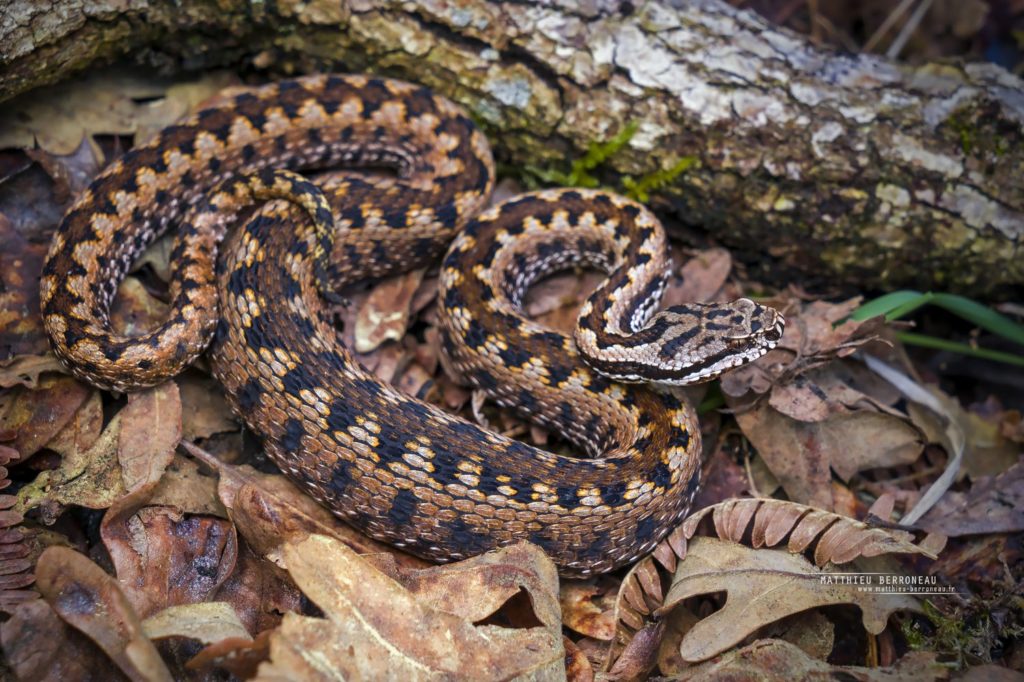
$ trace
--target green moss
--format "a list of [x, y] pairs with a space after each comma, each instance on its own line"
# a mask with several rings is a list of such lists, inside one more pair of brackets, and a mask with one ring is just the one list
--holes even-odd
[[591, 173], [627, 144], [637, 131], [638, 123], [630, 122], [612, 138], [605, 142], [591, 142], [584, 156], [572, 162], [568, 172], [553, 168], [540, 168], [529, 165], [523, 167], [525, 183], [534, 189], [542, 184], [575, 187], [597, 188], [601, 182]]
[[697, 158], [693, 156], [687, 156], [680, 159], [670, 167], [647, 174], [635, 180], [630, 176], [623, 176], [622, 183], [626, 195], [635, 200], [642, 202], [648, 202], [650, 193], [661, 189], [669, 185], [679, 176], [697, 163]]
[[966, 155], [969, 155], [975, 146], [977, 134], [976, 128], [964, 117], [960, 116], [952, 116], [949, 121], [952, 128], [959, 135], [962, 152]]
[[920, 621], [904, 621], [900, 629], [911, 649], [936, 652], [951, 659], [959, 670], [970, 665], [993, 662], [993, 652], [1001, 651], [1007, 641], [1021, 638], [1024, 634], [1024, 626], [1020, 620], [1024, 600], [1011, 593], [988, 603], [978, 600], [972, 600], [967, 607], [950, 615], [945, 614], [929, 601], [923, 601], [923, 610], [933, 627], [926, 631]]
[[959, 137], [961, 149], [965, 156], [974, 152], [979, 156], [984, 156], [987, 151], [998, 157], [1007, 153], [1011, 147], [1008, 140], [1002, 137], [998, 137], [994, 131], [979, 128], [977, 119], [965, 112], [950, 117], [949, 124], [952, 129]]
[[[630, 122], [612, 138], [604, 142], [590, 142], [584, 156], [573, 161], [568, 170], [553, 168], [542, 168], [530, 165], [524, 166], [519, 174], [526, 185], [532, 189], [545, 185], [594, 188], [601, 186], [600, 180], [595, 176], [594, 172], [623, 148], [635, 134], [638, 128], [637, 122]], [[673, 182], [676, 178], [697, 163], [696, 157], [688, 156], [678, 160], [669, 168], [655, 171], [637, 178], [627, 175], [623, 176], [618, 191], [637, 201], [644, 202], [648, 201], [651, 193], [661, 189]]]

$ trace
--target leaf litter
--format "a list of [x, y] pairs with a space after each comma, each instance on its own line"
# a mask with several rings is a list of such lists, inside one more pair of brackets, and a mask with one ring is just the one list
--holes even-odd
[[[24, 164], [7, 181], [43, 185], [35, 209], [0, 192], [0, 285], [0, 454], [13, 482], [0, 498], [0, 608], [11, 615], [0, 628], [0, 646], [12, 671], [21, 679], [156, 678], [226, 675], [239, 679], [392, 678], [633, 680], [659, 674], [671, 679], [703, 679], [719, 674], [765, 676], [840, 675], [856, 679], [912, 679], [915, 671], [942, 676], [938, 653], [908, 650], [905, 623], [929, 627], [918, 598], [857, 592], [848, 585], [823, 585], [820, 578], [847, 569], [942, 575], [960, 594], [932, 599], [950, 619], [982, 595], [1019, 590], [1021, 551], [1009, 538], [1021, 532], [1021, 395], [963, 395], [909, 356], [883, 318], [853, 321], [860, 299], [818, 300], [795, 287], [758, 298], [785, 311], [788, 326], [781, 345], [758, 362], [688, 394], [704, 404], [705, 482], [693, 514], [643, 560], [610, 576], [561, 582], [539, 548], [523, 544], [439, 568], [368, 539], [339, 521], [281, 476], [239, 427], [202, 362], [170, 383], [127, 398], [93, 390], [64, 375], [49, 350], [38, 317], [38, 273], [56, 217], [117, 145], [139, 141], [232, 79], [226, 77], [158, 83], [115, 72], [85, 81], [71, 99], [89, 103], [77, 113], [46, 95], [24, 103], [31, 123], [7, 130], [3, 145], [24, 153]], [[436, 267], [346, 291], [350, 304], [334, 309], [342, 337], [365, 366], [400, 389], [541, 447], [571, 453], [571, 445], [485, 402], [444, 374], [436, 326]], [[728, 251], [712, 244], [687, 247], [673, 242], [674, 269], [664, 303], [728, 300], [766, 290], [745, 278]], [[121, 288], [112, 318], [125, 333], [140, 333], [164, 315], [169, 241], [151, 248]], [[599, 274], [582, 271], [554, 275], [530, 289], [525, 310], [541, 323], [567, 332]], [[841, 621], [860, 630], [859, 643], [832, 635], [844, 608], [856, 615]], [[1006, 630], [1021, 619], [1019, 608], [1003, 618]], [[502, 192], [518, 192], [515, 181], [504, 180]]]

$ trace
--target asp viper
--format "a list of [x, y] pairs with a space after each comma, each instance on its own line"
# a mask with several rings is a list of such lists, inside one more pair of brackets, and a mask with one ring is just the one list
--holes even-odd
[[[128, 392], [159, 383], [183, 370], [213, 339], [210, 362], [233, 407], [282, 470], [333, 512], [370, 536], [429, 559], [449, 562], [523, 539], [543, 547], [567, 576], [612, 570], [647, 553], [686, 512], [699, 483], [700, 437], [693, 408], [674, 392], [622, 382], [693, 383], [757, 358], [778, 342], [785, 322], [778, 312], [745, 299], [728, 304], [679, 306], [655, 313], [669, 270], [664, 229], [645, 207], [609, 192], [572, 189], [544, 191], [515, 197], [481, 213], [494, 183], [494, 166], [486, 138], [457, 106], [417, 85], [365, 76], [317, 75], [249, 89], [166, 130], [107, 167], [75, 202], [54, 235], [41, 280], [42, 315], [55, 352], [74, 375], [97, 387]], [[321, 294], [355, 281], [432, 264], [450, 242], [441, 270], [440, 308], [443, 349], [449, 368], [497, 402], [567, 436], [591, 458], [560, 456], [505, 438], [398, 391], [361, 368], [340, 342], [322, 307]], [[108, 311], [118, 285], [141, 252], [170, 225], [176, 227], [169, 319], [147, 334], [128, 338], [111, 331]], [[610, 274], [584, 305], [573, 339], [525, 319], [520, 304], [531, 283], [553, 271], [578, 265], [600, 268]], [[336, 171], [315, 185], [290, 170], [391, 166], [394, 176]], [[231, 230], [216, 256], [224, 231], [262, 200], [244, 226]]]

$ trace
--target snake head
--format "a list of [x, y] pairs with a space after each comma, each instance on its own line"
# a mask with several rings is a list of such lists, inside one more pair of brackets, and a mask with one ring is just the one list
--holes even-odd
[[777, 310], [743, 298], [729, 303], [693, 304], [671, 307], [655, 315], [643, 331], [649, 334], [653, 332], [658, 339], [658, 360], [662, 371], [655, 382], [674, 385], [685, 385], [703, 382], [715, 378], [723, 372], [746, 364], [760, 357], [776, 346], [782, 336], [785, 322], [783, 317]]

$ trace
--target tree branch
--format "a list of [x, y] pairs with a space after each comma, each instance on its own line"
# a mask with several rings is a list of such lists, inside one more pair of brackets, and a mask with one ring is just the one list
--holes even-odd
[[241, 65], [281, 72], [334, 69], [377, 72], [421, 82], [463, 103], [485, 125], [503, 160], [512, 164], [557, 165], [583, 154], [589, 143], [608, 139], [631, 121], [639, 126], [628, 146], [608, 162], [612, 172], [637, 177], [669, 168], [690, 155], [700, 162], [654, 193], [655, 203], [673, 206], [684, 223], [706, 228], [770, 275], [841, 288], [913, 286], [1000, 296], [1024, 280], [1024, 182], [1024, 89], [1020, 80], [992, 64], [903, 66], [870, 55], [844, 55], [815, 49], [793, 34], [716, 1], [630, 3], [604, 0], [442, 2], [438, 0], [279, 0], [260, 4], [243, 0], [74, 0], [51, 4], [9, 3], [0, 13], [0, 100], [68, 76], [95, 63], [126, 55], [171, 70]]

